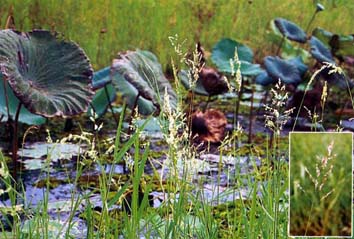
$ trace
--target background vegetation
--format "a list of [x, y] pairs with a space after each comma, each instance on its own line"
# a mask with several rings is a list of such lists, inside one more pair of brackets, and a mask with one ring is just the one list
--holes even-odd
[[86, 51], [96, 70], [110, 64], [117, 52], [129, 49], [141, 48], [154, 52], [159, 58], [165, 68], [170, 61], [171, 46], [168, 37], [178, 34], [180, 39], [187, 39], [186, 46], [190, 48], [199, 40], [208, 51], [220, 38], [229, 37], [241, 41], [256, 50], [256, 61], [260, 61], [272, 47], [266, 39], [269, 21], [276, 17], [283, 17], [295, 22], [301, 27], [305, 29], [315, 8], [314, 4], [320, 2], [325, 6], [326, 10], [320, 13], [310, 28], [317, 26], [339, 34], [351, 34], [353, 30], [352, 25], [354, 21], [354, 2], [350, 0], [334, 0], [316, 1], [304, 0], [294, 1], [272, 0], [244, 0], [240, 1], [234, 0], [228, 1], [212, 0], [186, 1], [162, 0], [158, 1], [152, 0], [135, 1], [131, 0], [103, 0], [87, 1], [65, 0], [2, 0], [0, 6], [0, 26], [4, 26], [9, 12], [13, 12], [17, 29], [27, 31], [36, 28], [51, 29], [63, 33], [65, 37], [77, 42]]
[[[309, 216], [311, 216], [310, 225], [308, 226], [307, 235], [314, 235], [315, 232], [331, 236], [346, 235], [342, 233], [351, 233], [351, 210], [352, 204], [351, 200], [352, 176], [352, 134], [348, 133], [293, 133], [290, 137], [290, 188], [291, 192], [290, 201], [290, 230], [293, 235], [305, 235], [306, 227]], [[320, 177], [316, 177], [316, 164], [322, 165], [317, 158], [328, 154], [327, 147], [334, 140], [333, 153], [331, 154], [337, 156], [332, 158], [333, 170], [325, 184], [321, 190], [316, 189], [305, 168], [311, 173], [315, 180], [321, 180]], [[323, 201], [319, 199], [324, 196], [332, 191]], [[296, 184], [300, 185], [299, 189]]]

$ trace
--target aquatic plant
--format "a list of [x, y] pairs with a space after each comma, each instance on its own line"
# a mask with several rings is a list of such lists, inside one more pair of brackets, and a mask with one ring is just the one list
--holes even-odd
[[[66, 41], [56, 34], [43, 30], [35, 30], [27, 33], [23, 33], [12, 30], [0, 30], [0, 72], [2, 75], [2, 83], [5, 89], [8, 85], [19, 102], [14, 115], [8, 115], [14, 121], [13, 132], [12, 155], [15, 167], [16, 165], [17, 149], [17, 127], [22, 106], [23, 106], [32, 113], [46, 117], [52, 117], [56, 116], [69, 117], [85, 111], [93, 95], [91, 88], [92, 72], [92, 68], [87, 57], [82, 49], [75, 43]], [[9, 110], [9, 100], [14, 99], [9, 97], [10, 93], [5, 92], [6, 106]]]
[[162, 97], [166, 90], [171, 99], [170, 101], [172, 109], [176, 107], [176, 94], [171, 86], [171, 85], [162, 72], [162, 68], [156, 56], [149, 51], [137, 50], [135, 51], [128, 51], [125, 53], [120, 53], [117, 59], [114, 59], [111, 68], [113, 77], [112, 82], [114, 87], [123, 94], [127, 101], [127, 105], [133, 110], [137, 107], [139, 113], [145, 115], [151, 115], [149, 114], [159, 115], [164, 102]]

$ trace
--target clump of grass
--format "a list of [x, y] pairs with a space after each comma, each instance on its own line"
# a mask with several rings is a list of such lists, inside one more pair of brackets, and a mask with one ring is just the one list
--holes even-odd
[[[290, 235], [297, 236], [347, 236], [351, 234], [351, 189], [351, 179], [352, 175], [351, 168], [351, 134], [339, 133], [295, 133], [291, 135], [291, 193], [290, 216], [289, 229]], [[306, 149], [309, 140], [316, 140], [319, 145], [311, 147], [313, 149]], [[303, 150], [302, 154], [299, 150]]]

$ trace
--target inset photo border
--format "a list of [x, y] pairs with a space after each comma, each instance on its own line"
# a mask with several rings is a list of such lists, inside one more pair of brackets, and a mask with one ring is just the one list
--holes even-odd
[[350, 132], [291, 132], [289, 136], [289, 191], [290, 195], [289, 208], [288, 237], [321, 237], [352, 238], [353, 234], [352, 224], [353, 206], [353, 134]]

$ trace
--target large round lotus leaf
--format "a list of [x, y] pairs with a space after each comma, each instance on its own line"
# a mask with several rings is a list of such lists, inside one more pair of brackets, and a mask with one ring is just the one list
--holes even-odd
[[10, 30], [2, 30], [0, 33], [0, 70], [3, 75], [16, 95], [25, 106], [28, 109], [33, 113], [48, 117], [57, 116], [71, 116], [85, 111], [92, 97], [93, 93], [90, 86], [92, 78], [92, 68], [84, 52], [77, 44], [60, 39], [53, 35], [49, 31], [37, 30], [27, 33], [21, 33]]
[[113, 76], [112, 82], [118, 91], [122, 92], [127, 101], [127, 105], [132, 108], [137, 103], [139, 113], [146, 115], [153, 114], [158, 115], [164, 102], [165, 89], [169, 97], [170, 105], [171, 109], [175, 109], [177, 102], [177, 97], [169, 82], [165, 77], [163, 73], [162, 68], [156, 57], [151, 52], [139, 50], [134, 51], [129, 51], [123, 54], [120, 54], [118, 59], [114, 59], [112, 66]]
[[301, 76], [302, 76], [307, 72], [308, 68], [308, 66], [304, 64], [302, 58], [300, 56], [286, 60], [290, 63], [296, 66], [299, 71]]
[[276, 57], [268, 56], [264, 58], [264, 64], [267, 72], [274, 80], [278, 80], [279, 79], [286, 84], [297, 84], [301, 82], [301, 78], [300, 73], [296, 66], [293, 64], [289, 62], [278, 57]]
[[95, 90], [103, 87], [109, 83], [111, 82], [110, 67], [111, 66], [107, 67], [106, 67], [98, 71], [94, 72], [92, 82], [92, 88]]
[[310, 43], [311, 47], [310, 51], [312, 55], [318, 62], [322, 63], [324, 62], [335, 63], [335, 62], [331, 53], [329, 49], [319, 40], [316, 37], [312, 36], [310, 40]]
[[[19, 102], [18, 98], [15, 96], [11, 88], [9, 87], [8, 83], [3, 80], [2, 75], [0, 72], [0, 121], [4, 122], [8, 120], [8, 112], [6, 102], [6, 96], [7, 94], [8, 100], [8, 104], [10, 117], [15, 120], [15, 117], [17, 109]], [[25, 107], [21, 107], [20, 113], [19, 116], [19, 122], [31, 125], [40, 125], [44, 123], [45, 123], [46, 119], [44, 117], [30, 113]], [[5, 93], [4, 86], [4, 82], [5, 83], [6, 91], [6, 95]]]
[[271, 84], [276, 83], [276, 80], [275, 80], [269, 76], [267, 72], [265, 71], [264, 71], [258, 75], [255, 79], [255, 83], [258, 84], [265, 86], [267, 86]]
[[[181, 70], [178, 74], [180, 81], [184, 87], [188, 90], [190, 90], [191, 89], [190, 84], [190, 77], [187, 71], [185, 70]], [[201, 95], [208, 96], [210, 95], [206, 90], [201, 82], [202, 81], [198, 79], [194, 88], [195, 89], [192, 89], [194, 93]]]
[[89, 116], [92, 116], [92, 110], [96, 113], [97, 117], [101, 117], [106, 112], [109, 105], [111, 103], [116, 99], [116, 91], [112, 84], [110, 83], [104, 86], [104, 87], [97, 90], [89, 107], [87, 112]]
[[216, 65], [219, 70], [219, 71], [224, 72], [231, 73], [230, 59], [234, 59], [235, 53], [235, 49], [237, 48], [238, 57], [240, 61], [244, 61], [251, 62], [253, 61], [253, 51], [247, 46], [231, 39], [226, 38], [221, 40], [213, 47], [211, 58], [212, 62]]
[[301, 28], [294, 23], [288, 20], [281, 18], [276, 18], [274, 21], [275, 26], [277, 27], [282, 34], [284, 36], [290, 40], [292, 40], [300, 43], [304, 43], [307, 41], [306, 34]]

